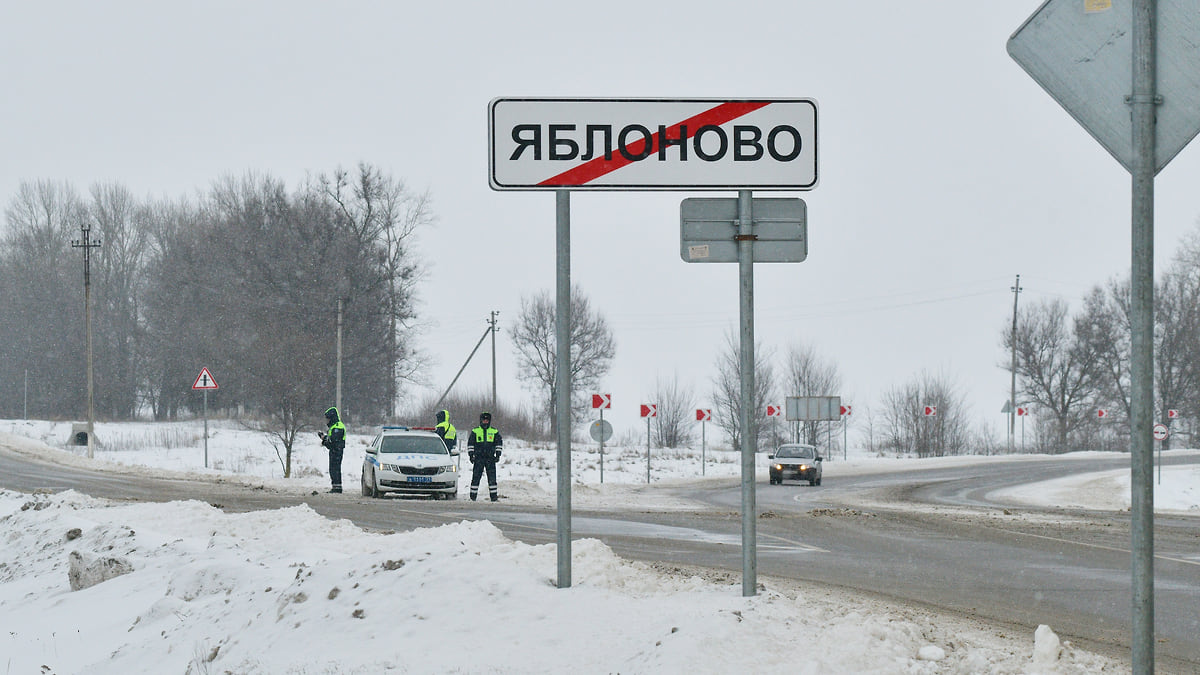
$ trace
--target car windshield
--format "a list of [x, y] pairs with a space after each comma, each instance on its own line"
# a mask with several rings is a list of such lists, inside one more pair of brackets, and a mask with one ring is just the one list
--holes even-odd
[[804, 447], [795, 447], [783, 446], [778, 449], [775, 457], [786, 458], [811, 459], [815, 456], [812, 448]]
[[381, 452], [385, 453], [408, 454], [439, 454], [444, 455], [449, 454], [442, 439], [425, 436], [395, 436], [384, 436], [381, 443]]

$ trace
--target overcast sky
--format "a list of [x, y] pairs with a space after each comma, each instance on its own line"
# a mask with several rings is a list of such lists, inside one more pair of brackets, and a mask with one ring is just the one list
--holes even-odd
[[[420, 235], [431, 273], [419, 292], [429, 328], [423, 346], [434, 359], [428, 394], [443, 390], [483, 332], [490, 310], [500, 311], [500, 395], [526, 398], [515, 377], [507, 331], [525, 295], [554, 288], [554, 194], [493, 191], [487, 181], [487, 105], [499, 96], [679, 97], [805, 97], [819, 105], [819, 185], [809, 192], [755, 194], [806, 199], [810, 250], [805, 263], [755, 266], [756, 336], [782, 363], [788, 345], [807, 342], [838, 365], [856, 415], [880, 406], [880, 394], [925, 370], [948, 375], [967, 393], [976, 417], [1000, 433], [1009, 380], [999, 336], [1011, 316], [1013, 275], [1021, 274], [1022, 304], [1060, 297], [1076, 306], [1090, 286], [1129, 272], [1130, 180], [1127, 172], [1009, 58], [1005, 41], [1041, 4], [1036, 0], [985, 3], [795, 2], [690, 3], [618, 0], [587, 8], [548, 2], [5, 3], [0, 9], [0, 204], [8, 205], [22, 179], [66, 179], [84, 192], [93, 181], [118, 180], [141, 196], [193, 195], [226, 173], [267, 172], [295, 186], [305, 174], [370, 161], [432, 196], [438, 224]], [[616, 433], [638, 428], [637, 406], [649, 400], [656, 376], [678, 376], [707, 400], [716, 355], [738, 317], [737, 266], [684, 264], [679, 257], [679, 201], [690, 196], [730, 196], [735, 193], [607, 192], [572, 196], [572, 275], [615, 329], [618, 350], [604, 390], [614, 395]], [[1159, 174], [1156, 184], [1156, 262], [1160, 270], [1200, 216], [1200, 151], [1190, 145]], [[490, 368], [483, 349], [459, 385], [478, 391], [490, 386]]]

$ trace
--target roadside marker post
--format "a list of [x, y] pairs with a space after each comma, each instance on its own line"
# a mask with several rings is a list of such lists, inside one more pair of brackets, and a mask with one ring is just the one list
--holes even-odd
[[847, 433], [848, 419], [852, 412], [852, 406], [848, 405], [840, 405], [842, 419], [843, 435], [843, 460], [847, 462]]
[[651, 447], [651, 433], [650, 418], [657, 416], [657, 404], [641, 404], [640, 409], [640, 415], [646, 419], [647, 431], [646, 460], [647, 474], [647, 484], [650, 484], [650, 469]]
[[702, 428], [702, 460], [701, 465], [703, 477], [706, 471], [706, 423], [712, 419], [712, 413], [711, 409], [696, 409], [696, 419], [701, 422]]
[[[599, 410], [601, 428], [603, 429], [604, 425], [604, 409], [611, 408], [611, 394], [592, 394], [592, 407]], [[603, 484], [604, 474], [604, 440], [603, 431], [599, 441], [599, 449], [600, 461], [599, 465], [600, 471], [600, 483]]]

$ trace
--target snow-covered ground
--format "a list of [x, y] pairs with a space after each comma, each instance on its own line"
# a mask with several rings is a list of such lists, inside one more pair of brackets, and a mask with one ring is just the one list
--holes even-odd
[[[683, 673], [774, 672], [807, 673], [1121, 673], [1126, 667], [1060, 641], [1047, 626], [1030, 635], [1008, 635], [987, 626], [814, 585], [759, 578], [766, 590], [751, 598], [742, 597], [737, 576], [722, 580], [621, 559], [597, 539], [574, 542], [571, 589], [556, 589], [556, 548], [515, 543], [487, 521], [469, 521], [404, 533], [377, 533], [323, 517], [307, 507], [229, 515], [205, 503], [129, 504], [96, 499], [72, 492], [30, 495], [0, 491], [0, 672], [7, 673], [235, 673], [484, 672]], [[200, 423], [98, 424], [95, 459], [68, 442], [70, 423], [0, 420], [0, 445], [57, 461], [127, 472], [233, 480], [300, 492], [328, 489], [324, 453], [315, 436], [301, 438], [288, 480], [267, 435], [210, 421], [207, 470]], [[660, 487], [701, 480], [700, 450], [651, 450], [651, 483], [647, 486], [645, 447], [608, 449], [602, 485], [596, 444], [578, 443], [573, 454], [573, 504], [580, 508], [687, 508]], [[1094, 508], [1125, 508], [1129, 502], [1128, 472], [1115, 471], [1005, 491], [1005, 497], [1033, 503]], [[509, 440], [500, 469], [500, 490], [506, 502], [554, 506], [555, 451]], [[827, 476], [1009, 458], [884, 459], [852, 454], [826, 463]], [[1200, 511], [1196, 470], [1167, 467], [1155, 491], [1158, 508]], [[366, 435], [351, 434], [343, 467], [348, 492], [356, 492]], [[736, 452], [706, 450], [705, 477], [731, 477], [741, 473]], [[1096, 501], [1099, 494], [1123, 495], [1124, 501]]]

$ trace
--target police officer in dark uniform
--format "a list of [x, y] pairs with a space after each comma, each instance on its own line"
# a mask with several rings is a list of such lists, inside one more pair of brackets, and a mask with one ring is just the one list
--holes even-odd
[[346, 428], [342, 422], [336, 407], [329, 407], [324, 414], [327, 421], [328, 433], [318, 432], [322, 445], [328, 449], [329, 469], [332, 485], [329, 493], [342, 493], [342, 475], [341, 466], [345, 445]]
[[485, 469], [488, 477], [488, 487], [491, 501], [498, 501], [498, 487], [496, 475], [496, 463], [502, 453], [502, 438], [500, 432], [491, 426], [491, 412], [482, 412], [480, 416], [480, 425], [473, 429], [468, 439], [468, 456], [473, 465], [470, 499], [476, 501], [480, 480]]

